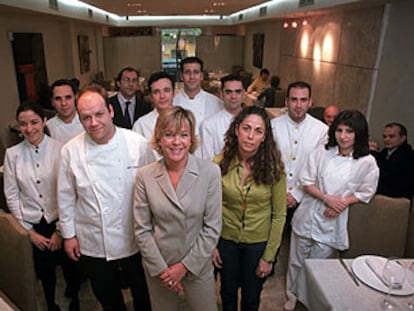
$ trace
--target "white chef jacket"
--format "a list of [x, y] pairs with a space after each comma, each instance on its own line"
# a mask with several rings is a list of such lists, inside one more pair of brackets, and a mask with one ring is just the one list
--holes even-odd
[[64, 238], [71, 238], [76, 236], [80, 245], [80, 250], [83, 255], [111, 260], [128, 257], [138, 252], [138, 248], [134, 238], [132, 207], [133, 207], [133, 192], [137, 168], [154, 161], [153, 154], [147, 146], [146, 140], [140, 135], [129, 130], [117, 127], [114, 137], [106, 144], [95, 144], [86, 133], [82, 134], [69, 141], [62, 149], [62, 156], [58, 179], [58, 197], [61, 232]]
[[[334, 147], [327, 150], [321, 145], [318, 149], [311, 153], [299, 177], [301, 186], [315, 184], [321, 191], [330, 195], [337, 195], [344, 196], [355, 195], [359, 201], [366, 203], [374, 196], [377, 186], [379, 175], [379, 171], [374, 156], [368, 155], [355, 160], [352, 156], [341, 156], [338, 151], [338, 147]], [[338, 217], [332, 218], [327, 218], [323, 214], [327, 206], [320, 200], [307, 193], [306, 192], [301, 203], [295, 213], [292, 222], [292, 229], [297, 235], [311, 239], [328, 245], [336, 249], [343, 250], [349, 248], [349, 244], [347, 228], [348, 212], [348, 208], [343, 211]]]
[[141, 135], [149, 141], [150, 141], [153, 135], [155, 127], [156, 122], [159, 115], [159, 114], [156, 108], [150, 112], [139, 118], [134, 124], [132, 130], [136, 132]]
[[217, 97], [203, 90], [199, 90], [201, 91], [196, 95], [194, 99], [190, 99], [184, 91], [177, 94], [174, 98], [173, 105], [176, 106], [180, 106], [193, 112], [196, 120], [196, 135], [199, 135], [201, 123], [206, 119], [219, 111], [223, 108], [223, 104], [221, 100]]
[[61, 120], [57, 115], [48, 120], [46, 124], [50, 132], [50, 136], [63, 143], [67, 142], [72, 138], [83, 132], [84, 128], [80, 122], [77, 112], [75, 116], [70, 123], [66, 123]]
[[16, 218], [26, 229], [30, 229], [44, 217], [47, 223], [51, 223], [58, 218], [58, 213], [56, 191], [57, 175], [62, 144], [58, 141], [45, 135], [38, 147], [34, 146], [26, 140], [6, 150], [4, 165], [4, 190], [7, 203], [10, 211]]
[[308, 114], [302, 122], [298, 123], [295, 122], [286, 114], [276, 118], [271, 121], [274, 138], [278, 147], [281, 152], [283, 162], [284, 162], [287, 179], [287, 192], [291, 193], [298, 203], [302, 200], [304, 193], [302, 188], [298, 183], [298, 178], [303, 166], [306, 163], [308, 155], [319, 146], [327, 143], [328, 138], [327, 134], [328, 128], [325, 124]]
[[201, 144], [202, 158], [207, 160], [211, 160], [217, 155], [221, 153], [224, 145], [224, 138], [227, 131], [234, 117], [231, 113], [224, 109], [222, 109], [217, 113], [206, 119], [201, 125], [200, 133], [201, 139]]

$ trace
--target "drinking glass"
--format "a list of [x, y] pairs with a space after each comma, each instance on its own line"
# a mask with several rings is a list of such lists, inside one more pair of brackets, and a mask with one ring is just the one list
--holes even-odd
[[386, 262], [383, 269], [383, 279], [388, 288], [387, 295], [382, 304], [385, 310], [393, 310], [397, 309], [397, 305], [390, 300], [391, 290], [401, 288], [404, 282], [405, 278], [405, 274], [406, 269], [402, 266], [400, 260], [397, 258], [389, 258]]
[[[414, 261], [412, 262], [411, 262], [407, 268], [407, 280], [412, 287], [414, 287]], [[409, 309], [410, 310], [414, 310], [414, 293], [412, 296], [411, 302], [408, 303]]]

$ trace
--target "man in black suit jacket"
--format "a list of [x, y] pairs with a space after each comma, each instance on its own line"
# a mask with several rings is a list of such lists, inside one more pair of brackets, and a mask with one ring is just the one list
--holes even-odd
[[[131, 129], [134, 122], [139, 118], [152, 110], [151, 104], [144, 101], [141, 94], [137, 92], [139, 84], [139, 72], [135, 69], [131, 67], [124, 67], [119, 73], [117, 77], [117, 85], [119, 89], [118, 93], [109, 99], [114, 111], [113, 123], [117, 126], [125, 128]], [[125, 109], [127, 108], [128, 115], [125, 115]]]
[[404, 197], [411, 200], [414, 193], [414, 152], [412, 148], [407, 142], [407, 130], [404, 125], [397, 123], [390, 123], [385, 126], [383, 133], [384, 149], [379, 152], [373, 151], [372, 153], [375, 157], [380, 170], [380, 176], [377, 191], [377, 193], [392, 197]]

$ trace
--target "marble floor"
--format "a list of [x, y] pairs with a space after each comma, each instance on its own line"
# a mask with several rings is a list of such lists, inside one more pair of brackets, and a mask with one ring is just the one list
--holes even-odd
[[[289, 236], [285, 236], [282, 243], [279, 255], [278, 262], [276, 266], [274, 275], [268, 278], [264, 286], [262, 293], [260, 311], [282, 311], [285, 300], [285, 281], [288, 253]], [[102, 310], [99, 304], [96, 300], [92, 292], [88, 282], [82, 283], [80, 294], [81, 310], [85, 310], [98, 311]], [[62, 310], [68, 310], [69, 300], [64, 295], [64, 281], [62, 275], [59, 270], [57, 296], [57, 302], [61, 307]], [[127, 304], [128, 310], [133, 310], [130, 293], [126, 290], [124, 293], [125, 300]], [[306, 308], [299, 304], [296, 308], [297, 311], [307, 310]]]

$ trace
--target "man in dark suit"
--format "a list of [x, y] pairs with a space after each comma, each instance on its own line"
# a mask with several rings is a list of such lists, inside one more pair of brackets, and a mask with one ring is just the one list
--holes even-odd
[[139, 118], [152, 110], [151, 104], [144, 101], [142, 95], [138, 92], [139, 82], [139, 72], [135, 69], [131, 67], [124, 67], [119, 73], [117, 77], [117, 86], [119, 89], [118, 93], [109, 99], [114, 111], [113, 123], [120, 127], [131, 129], [134, 122]]
[[372, 153], [375, 157], [380, 170], [380, 176], [377, 191], [377, 193], [392, 197], [404, 197], [411, 200], [414, 193], [414, 152], [411, 146], [407, 142], [407, 130], [404, 125], [397, 123], [389, 123], [384, 127], [383, 136], [384, 148], [381, 152], [373, 151]]

